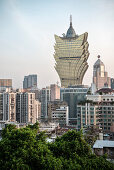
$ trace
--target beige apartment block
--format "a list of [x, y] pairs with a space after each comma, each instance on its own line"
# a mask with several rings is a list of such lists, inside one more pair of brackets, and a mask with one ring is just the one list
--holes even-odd
[[41, 117], [41, 102], [40, 102], [37, 100], [35, 100], [35, 109], [36, 117], [36, 121], [39, 121]]
[[16, 120], [16, 93], [12, 92], [2, 92], [4, 93], [0, 93], [0, 120], [5, 121], [15, 122]]
[[0, 120], [2, 121], [15, 122], [17, 121], [19, 123], [30, 123], [34, 124], [40, 118], [41, 114], [41, 103], [37, 100], [35, 98], [35, 93], [25, 92], [18, 91], [20, 92], [16, 92], [10, 91], [12, 92], [4, 92], [0, 93]]
[[59, 100], [60, 98], [60, 87], [59, 86], [55, 84], [51, 84], [50, 86], [51, 94], [51, 101]]
[[15, 122], [16, 120], [16, 93], [12, 93], [14, 92], [10, 93], [9, 94], [9, 121], [11, 122]]

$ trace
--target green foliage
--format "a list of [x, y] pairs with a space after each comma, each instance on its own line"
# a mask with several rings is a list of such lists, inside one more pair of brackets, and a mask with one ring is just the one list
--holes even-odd
[[28, 125], [27, 127], [33, 130], [34, 130], [38, 131], [39, 129], [39, 125], [38, 120], [36, 123], [32, 125]]
[[57, 138], [55, 142], [53, 143], [47, 143], [46, 140], [46, 136], [44, 132], [39, 132], [38, 123], [34, 124], [36, 125], [30, 125], [25, 128], [20, 129], [16, 129], [13, 125], [8, 125], [3, 131], [2, 135], [2, 139], [0, 142], [0, 169], [5, 170], [10, 169], [29, 170], [33, 170], [37, 169], [42, 170], [76, 170], [89, 169], [87, 170], [96, 169], [106, 169], [111, 170], [114, 168], [112, 164], [107, 161], [106, 158], [100, 157], [98, 157], [93, 154], [92, 154], [91, 150], [89, 146], [83, 138], [82, 132], [70, 131], [69, 131], [61, 137]]
[[79, 156], [86, 156], [90, 154], [91, 154], [91, 150], [89, 146], [82, 137], [82, 132], [77, 132], [73, 130], [74, 131], [67, 131], [69, 132], [65, 134], [61, 137], [56, 139], [56, 141], [54, 143], [50, 144], [50, 148], [53, 152], [56, 157], [64, 156], [62, 157], [66, 158], [74, 158], [78, 155]]
[[16, 126], [11, 124], [5, 126], [7, 127], [3, 129], [2, 134], [2, 138], [7, 137], [11, 131], [16, 129]]
[[90, 145], [91, 145], [92, 148], [99, 135], [100, 131], [98, 127], [92, 127], [89, 129], [87, 129], [87, 131], [84, 136], [85, 141]]

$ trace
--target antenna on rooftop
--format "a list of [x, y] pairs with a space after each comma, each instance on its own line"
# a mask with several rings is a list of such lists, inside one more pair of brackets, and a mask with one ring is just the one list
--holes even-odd
[[70, 15], [70, 24], [72, 27], [72, 15]]

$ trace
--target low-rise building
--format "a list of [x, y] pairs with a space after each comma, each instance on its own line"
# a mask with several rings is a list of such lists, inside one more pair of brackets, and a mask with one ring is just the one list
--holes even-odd
[[107, 154], [108, 158], [113, 159], [114, 159], [114, 141], [102, 140], [96, 140], [95, 144], [93, 146], [94, 153], [98, 156], [103, 156], [101, 155]]
[[45, 132], [50, 133], [54, 130], [59, 127], [59, 123], [55, 123], [49, 122], [51, 123], [47, 122], [49, 123], [40, 123], [40, 127], [39, 130], [42, 131], [47, 131]]
[[53, 122], [58, 122], [60, 126], [60, 127], [67, 126], [68, 126], [68, 106], [61, 106], [61, 107], [51, 112], [51, 118]]

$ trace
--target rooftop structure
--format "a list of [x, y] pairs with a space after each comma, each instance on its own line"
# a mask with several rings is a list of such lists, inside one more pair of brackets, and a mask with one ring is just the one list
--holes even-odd
[[96, 140], [95, 145], [94, 143], [93, 148], [98, 148], [109, 147], [113, 147], [114, 149], [114, 141], [102, 140]]

